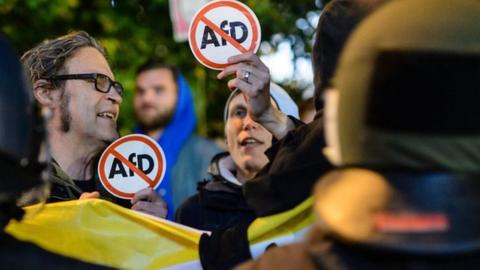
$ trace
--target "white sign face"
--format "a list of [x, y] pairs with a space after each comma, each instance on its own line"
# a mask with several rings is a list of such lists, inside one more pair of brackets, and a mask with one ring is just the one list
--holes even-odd
[[162, 148], [158, 145], [156, 141], [145, 135], [136, 134], [130, 135], [120, 138], [114, 142], [105, 150], [100, 159], [98, 166], [98, 172], [101, 182], [105, 189], [115, 196], [124, 199], [131, 199], [136, 192], [148, 187], [156, 189], [163, 179], [165, 173], [166, 161]]
[[260, 25], [256, 16], [249, 7], [237, 1], [227, 0], [220, 0], [210, 2], [201, 8], [194, 17], [190, 25], [189, 34], [189, 42], [191, 50], [198, 61], [209, 68], [220, 70], [227, 66], [227, 59], [232, 56], [247, 52], [251, 52], [256, 53], [260, 44], [261, 36], [261, 32]]

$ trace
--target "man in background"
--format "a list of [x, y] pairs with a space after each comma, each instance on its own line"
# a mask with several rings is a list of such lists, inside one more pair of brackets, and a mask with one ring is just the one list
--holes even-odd
[[136, 86], [134, 101], [134, 110], [138, 125], [134, 132], [148, 135], [157, 141], [163, 149], [166, 157], [167, 165], [165, 176], [157, 191], [168, 204], [168, 219], [173, 219], [175, 209], [187, 198], [195, 193], [198, 180], [207, 177], [207, 168], [212, 157], [221, 151], [215, 143], [194, 134], [196, 120], [192, 95], [186, 80], [174, 66], [151, 59], [137, 69]]

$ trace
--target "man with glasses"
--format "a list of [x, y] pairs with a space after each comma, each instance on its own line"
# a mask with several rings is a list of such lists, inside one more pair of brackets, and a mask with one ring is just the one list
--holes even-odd
[[85, 31], [71, 33], [52, 40], [46, 40], [24, 54], [22, 60], [27, 69], [34, 88], [34, 95], [40, 104], [51, 111], [51, 118], [47, 126], [53, 161], [53, 169], [51, 193], [48, 202], [70, 200], [85, 197], [101, 197], [126, 206], [132, 206], [133, 209], [163, 217], [166, 213], [165, 205], [156, 193], [148, 189], [140, 191], [131, 202], [115, 199], [105, 191], [95, 174], [97, 162], [100, 153], [112, 142], [119, 137], [116, 123], [119, 112], [119, 106], [122, 101], [123, 87], [119, 82], [114, 81], [114, 76], [106, 59], [104, 49], [90, 36]]

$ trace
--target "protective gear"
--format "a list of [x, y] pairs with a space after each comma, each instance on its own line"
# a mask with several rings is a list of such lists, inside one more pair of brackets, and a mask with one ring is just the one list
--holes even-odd
[[403, 0], [390, 3], [366, 19], [351, 37], [342, 56], [335, 80], [335, 88], [327, 96], [326, 118], [327, 140], [330, 147], [327, 152], [337, 164], [346, 167], [330, 173], [320, 179], [315, 192], [315, 211], [319, 220], [316, 235], [323, 237], [312, 250], [328, 243], [330, 250], [316, 254], [315, 261], [324, 263], [335, 255], [339, 267], [329, 269], [389, 269], [399, 265], [396, 258], [402, 258], [401, 269], [470, 269], [479, 264], [480, 244], [480, 218], [471, 214], [480, 210], [480, 186], [479, 182], [480, 162], [480, 127], [478, 106], [480, 75], [480, 2], [467, 0], [450, 1], [444, 0]]
[[[409, 0], [390, 4], [380, 12], [376, 12], [360, 25], [349, 41], [341, 58], [334, 83], [339, 92], [338, 109], [338, 130], [326, 132], [332, 135], [338, 134], [338, 144], [333, 143], [333, 153], [337, 153], [339, 165], [360, 165], [378, 168], [405, 168], [423, 170], [444, 170], [458, 172], [480, 172], [480, 125], [478, 119], [480, 112], [478, 102], [480, 95], [478, 88], [480, 81], [480, 2], [466, 0], [462, 1], [432, 0], [421, 1]], [[331, 146], [331, 135], [327, 143]]]
[[445, 173], [369, 170], [357, 168], [349, 168], [331, 172], [323, 177], [315, 189], [315, 212], [323, 221], [316, 226], [323, 231], [340, 238], [342, 242], [353, 243], [365, 250], [386, 250], [400, 254], [445, 255], [454, 255], [471, 252], [480, 253], [480, 218], [472, 216], [473, 211], [480, 211], [480, 183], [477, 175]]
[[39, 156], [41, 147], [44, 140], [44, 127], [39, 108], [35, 104], [30, 86], [25, 79], [22, 67], [14, 51], [10, 46], [4, 37], [0, 35], [0, 59], [2, 59], [0, 67], [0, 168], [2, 172], [0, 184], [0, 203], [2, 207], [1, 215], [2, 221], [6, 221], [12, 217], [19, 218], [19, 213], [15, 207], [15, 202], [19, 198], [21, 193], [34, 187], [42, 183], [41, 175], [45, 168], [39, 161]]

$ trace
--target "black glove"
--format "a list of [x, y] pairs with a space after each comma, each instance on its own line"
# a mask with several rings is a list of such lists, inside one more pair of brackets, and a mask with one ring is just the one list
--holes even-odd
[[249, 226], [254, 219], [252, 219], [223, 230], [213, 231], [211, 235], [205, 234], [201, 236], [199, 247], [199, 253], [202, 266], [204, 270], [216, 270], [231, 269], [239, 264], [248, 260], [252, 257], [250, 253], [249, 244], [247, 236], [247, 231]]

